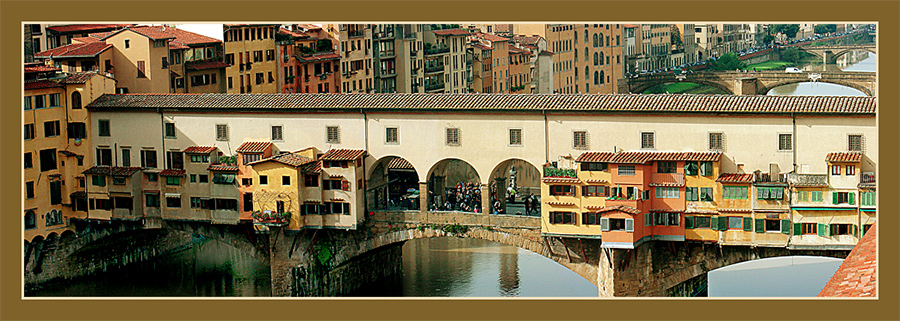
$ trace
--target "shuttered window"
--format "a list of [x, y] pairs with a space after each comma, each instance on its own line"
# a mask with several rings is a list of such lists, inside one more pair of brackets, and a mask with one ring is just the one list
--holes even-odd
[[137, 62], [137, 78], [146, 78], [145, 71], [145, 61], [140, 60], [138, 61]]
[[509, 145], [516, 146], [521, 146], [522, 144], [522, 129], [514, 128], [513, 129], [509, 129]]
[[709, 133], [709, 150], [718, 151], [724, 150], [724, 134], [722, 133]]
[[389, 144], [395, 144], [399, 142], [398, 137], [398, 128], [396, 127], [387, 127], [385, 131], [385, 142]]
[[459, 128], [446, 128], [446, 143], [447, 145], [456, 146], [460, 145], [460, 132]]
[[275, 141], [279, 141], [283, 140], [283, 126], [271, 126], [271, 140]]
[[642, 132], [641, 135], [641, 148], [646, 149], [651, 149], [655, 148], [654, 132]]
[[573, 134], [573, 148], [576, 149], [587, 149], [588, 147], [588, 135], [586, 131], [574, 131]]
[[228, 125], [226, 124], [217, 124], [216, 127], [216, 140], [219, 141], [226, 141], [229, 139], [228, 134]]

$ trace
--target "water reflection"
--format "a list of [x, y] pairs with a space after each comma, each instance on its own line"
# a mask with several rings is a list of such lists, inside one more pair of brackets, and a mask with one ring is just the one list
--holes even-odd
[[475, 239], [451, 238], [442, 238], [420, 239], [408, 241], [403, 248], [403, 296], [497, 297], [502, 296], [535, 297], [596, 297], [599, 289], [587, 280], [555, 262], [530, 251], [489, 241]]
[[[786, 85], [774, 88], [767, 93], [767, 95], [783, 96], [867, 96], [862, 91], [841, 85], [821, 82], [804, 82]], [[847, 71], [875, 72], [877, 67], [876, 62], [876, 55], [865, 51], [853, 51], [845, 54], [837, 59], [837, 64], [828, 64], [829, 71], [836, 71], [831, 68]], [[803, 71], [821, 71], [821, 62], [818, 62], [802, 66]]]

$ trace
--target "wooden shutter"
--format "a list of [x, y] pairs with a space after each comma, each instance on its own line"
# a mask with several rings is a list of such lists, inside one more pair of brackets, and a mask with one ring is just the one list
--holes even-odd
[[645, 214], [644, 215], [644, 226], [651, 226], [652, 220], [652, 218], [651, 213], [647, 213]]
[[758, 187], [757, 188], [757, 199], [763, 199], [763, 190], [766, 188]]
[[838, 204], [839, 201], [838, 198], [839, 193], [837, 192], [831, 192], [833, 197], [833, 204]]
[[755, 232], [758, 233], [764, 233], [765, 231], [765, 219], [756, 219], [754, 220], [755, 226]]
[[776, 192], [776, 195], [773, 196], [774, 199], [783, 200], [784, 198], [784, 194], [783, 196], [784, 189], [782, 188], [777, 188], [772, 191]]
[[342, 180], [342, 189], [345, 191], [349, 191], [350, 187], [349, 185], [349, 181], [345, 180]]
[[685, 229], [693, 229], [694, 216], [685, 216]]
[[781, 232], [784, 234], [790, 235], [791, 231], [791, 221], [787, 219], [782, 219], [781, 222]]
[[850, 205], [854, 205], [855, 203], [855, 193], [850, 192], [849, 195], [848, 200]]
[[712, 216], [714, 217], [710, 217], [710, 228], [713, 230], [719, 230], [718, 227], [718, 221], [719, 217]]
[[748, 217], [744, 217], [743, 220], [743, 230], [746, 231], [752, 231], [752, 218]]
[[726, 231], [728, 228], [728, 218], [726, 217], [720, 217], [718, 222], [718, 226], [720, 231]]
[[609, 231], [609, 218], [600, 218], [600, 225], [601, 231]]
[[817, 226], [817, 232], [818, 236], [822, 237], [826, 236], [826, 231], [825, 231], [827, 226], [826, 224], [818, 223]]
[[587, 186], [582, 186], [582, 194], [580, 195], [585, 196], [587, 195]]
[[625, 231], [628, 232], [633, 232], [634, 230], [634, 219], [630, 219], [630, 218], [625, 220]]

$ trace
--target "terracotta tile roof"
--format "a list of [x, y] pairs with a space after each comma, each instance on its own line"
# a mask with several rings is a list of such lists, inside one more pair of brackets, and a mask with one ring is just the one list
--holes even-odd
[[113, 46], [114, 45], [97, 41], [99, 42], [79, 43], [75, 43], [58, 47], [33, 54], [35, 58], [65, 58], [88, 57], [95, 57]]
[[393, 159], [388, 163], [387, 168], [392, 169], [414, 169], [413, 165], [403, 158], [398, 157]]
[[545, 204], [553, 206], [574, 206], [575, 204], [571, 202], [563, 202], [553, 201], [549, 201]]
[[600, 213], [612, 211], [619, 211], [627, 213], [636, 215], [641, 213], [641, 211], [635, 208], [629, 206], [621, 205], [617, 205], [613, 206], [608, 206], [598, 209], [596, 212]]
[[580, 184], [581, 180], [577, 178], [559, 177], [544, 177], [543, 179], [542, 177], [542, 182], [547, 183], [561, 183], [576, 184]]
[[873, 224], [865, 235], [860, 240], [822, 290], [818, 295], [820, 297], [872, 297], [876, 296], [876, 267], [877, 263], [876, 258], [876, 254], [877, 242], [875, 225]]
[[65, 84], [81, 84], [85, 83], [99, 73], [95, 72], [79, 72], [77, 73], [71, 73], [65, 78], [60, 81], [60, 83]]
[[624, 24], [623, 27], [626, 28], [635, 28], [639, 27], [639, 25], [631, 24]]
[[[222, 41], [215, 38], [210, 37], [187, 31], [175, 28], [164, 26], [139, 26], [137, 27], [130, 27], [126, 29], [148, 37], [155, 40], [168, 39], [173, 39], [176, 41], [188, 46], [195, 45], [202, 45], [207, 44], [222, 43]], [[104, 39], [114, 34], [121, 32], [121, 30], [105, 36]]]
[[262, 153], [268, 148], [274, 144], [270, 142], [245, 142], [235, 151], [238, 153]]
[[94, 166], [82, 172], [84, 174], [94, 174], [112, 176], [130, 176], [136, 172], [141, 171], [141, 167], [124, 167], [102, 166]]
[[212, 152], [216, 150], [218, 148], [214, 146], [191, 146], [183, 150], [184, 153], [201, 154], [207, 154]]
[[616, 154], [612, 152], [595, 152], [584, 152], [574, 161], [579, 162], [609, 162]]
[[748, 213], [752, 212], [752, 210], [748, 208], [718, 208], [717, 211], [719, 212], [723, 212], [742, 213]]
[[288, 30], [289, 29], [279, 28], [277, 31], [278, 34], [287, 35], [296, 38], [308, 38], [311, 36], [304, 32], [300, 32]]
[[551, 51], [543, 50], [545, 51], [540, 52], [539, 55], [546, 55], [550, 56], [555, 55], [555, 53]]
[[754, 174], [743, 174], [727, 173], [723, 173], [717, 178], [716, 182], [735, 183], [752, 183], [754, 179]]
[[434, 33], [435, 35], [446, 36], [451, 35], [449, 36], [464, 35], [468, 35], [470, 34], [468, 30], [460, 29], [445, 29], [441, 30], [435, 30]]
[[826, 160], [828, 162], [856, 163], [861, 162], [862, 154], [858, 152], [832, 152], [827, 155]]
[[512, 54], [531, 54], [531, 52], [526, 50], [521, 49], [514, 47], [509, 47], [509, 53]]
[[349, 109], [356, 111], [360, 109], [449, 110], [473, 110], [496, 111], [510, 110], [540, 112], [549, 111], [631, 113], [644, 113], [651, 112], [689, 114], [700, 113], [757, 114], [763, 113], [784, 114], [788, 113], [835, 114], [856, 114], [875, 115], [876, 97], [809, 96], [691, 95], [651, 94], [645, 95], [623, 94], [587, 95], [569, 94], [433, 94], [429, 93], [371, 94], [345, 94], [111, 94], [104, 95], [88, 105], [88, 109], [121, 108], [237, 109], [241, 110], [262, 109], [293, 109], [297, 110], [324, 109], [336, 110]]
[[189, 63], [185, 64], [186, 68], [192, 70], [204, 70], [221, 68], [225, 68], [231, 66], [223, 61], [204, 61], [202, 62], [197, 62]]
[[225, 164], [211, 164], [208, 168], [208, 170], [213, 171], [224, 171], [237, 172], [239, 168], [235, 165]]
[[476, 37], [484, 39], [492, 42], [503, 41], [509, 41], [510, 39], [491, 34], [480, 33], [476, 33]]
[[177, 176], [182, 177], [186, 176], [186, 174], [185, 170], [181, 169], [166, 169], [161, 171], [158, 175], [161, 176]]
[[82, 32], [89, 32], [95, 30], [111, 29], [122, 28], [130, 26], [134, 26], [134, 24], [77, 24], [73, 25], [55, 26], [45, 28], [48, 30], [51, 30], [59, 33]]
[[75, 198], [85, 198], [87, 197], [87, 193], [84, 191], [77, 191], [70, 194], [70, 197]]
[[42, 89], [46, 88], [65, 87], [65, 86], [53, 81], [45, 80], [38, 80], [34, 81], [26, 81], [24, 84], [24, 90]]
[[301, 167], [301, 171], [305, 173], [311, 173], [316, 174], [321, 173], [322, 162], [320, 161], [316, 161], [314, 162], [308, 163], [302, 166]]
[[248, 163], [250, 165], [257, 164], [271, 161], [280, 163], [291, 166], [297, 167], [314, 161], [316, 161], [310, 158], [302, 156], [298, 153], [294, 152], [295, 153], [285, 153], [277, 155], [264, 159]]
[[32, 65], [30, 66], [24, 66], [24, 73], [28, 74], [29, 73], [50, 72], [61, 71], [61, 68], [53, 67], [54, 66], [40, 65]]
[[169, 43], [169, 49], [189, 49], [190, 47], [181, 42], [175, 40], [171, 40]]
[[327, 52], [323, 53], [318, 53], [310, 55], [296, 57], [300, 60], [306, 62], [311, 62], [329, 60], [334, 60], [342, 58], [339, 53], [333, 52]]
[[517, 35], [512, 37], [512, 41], [523, 44], [530, 45], [534, 45], [538, 43], [542, 38], [543, 37], [537, 36], [527, 36]]
[[89, 37], [98, 39], [102, 39], [109, 35], [113, 33], [115, 31], [107, 31], [109, 32], [104, 32], [92, 33], [87, 36]]
[[655, 209], [650, 209], [649, 212], [660, 213], [680, 213], [684, 212], [683, 210], [673, 209], [665, 209], [653, 208]]
[[606, 183], [609, 181], [598, 179], [588, 179], [583, 181], [586, 183], [594, 184], [599, 183]]
[[653, 181], [647, 185], [651, 186], [674, 187], [681, 187], [685, 185], [684, 180], [684, 175], [679, 174], [675, 175], [669, 174], [653, 174], [652, 177]]
[[332, 160], [336, 161], [349, 160], [355, 160], [361, 157], [365, 154], [365, 150], [341, 149], [332, 149], [325, 153], [320, 159], [323, 160]]
[[83, 43], [98, 42], [99, 40], [100, 39], [93, 37], [90, 36], [86, 37], [76, 37], [71, 39], [72, 42], [75, 43]]
[[625, 151], [616, 153], [614, 157], [608, 162], [613, 163], [636, 164], [643, 164], [655, 161], [719, 161], [721, 154], [720, 152], [672, 152], [650, 151]]
[[73, 156], [77, 157], [78, 156], [82, 156], [78, 154], [67, 150], [58, 150], [58, 153], [63, 155], [71, 157]]
[[476, 48], [483, 50], [493, 50], [493, 48], [479, 44], [474, 44], [472, 45], [475, 49]]

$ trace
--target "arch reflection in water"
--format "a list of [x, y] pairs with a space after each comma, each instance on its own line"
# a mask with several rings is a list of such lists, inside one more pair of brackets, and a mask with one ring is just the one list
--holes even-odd
[[462, 238], [443, 237], [437, 238], [409, 240], [403, 247], [403, 277], [402, 296], [424, 297], [435, 296], [462, 297], [492, 297], [505, 296], [528, 297], [597, 297], [599, 289], [587, 280], [555, 262], [530, 251], [485, 240]]
[[802, 83], [797, 83], [780, 86], [772, 89], [766, 94], [770, 96], [866, 96], [866, 94], [856, 89], [845, 86], [835, 84], [820, 82], [800, 82]]

